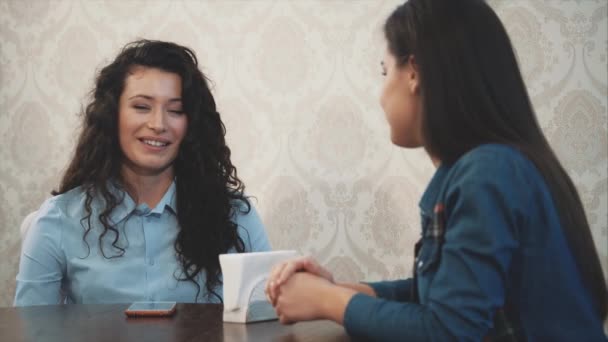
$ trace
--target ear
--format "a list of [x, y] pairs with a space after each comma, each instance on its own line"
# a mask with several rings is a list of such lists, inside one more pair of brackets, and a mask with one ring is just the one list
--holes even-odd
[[410, 90], [413, 94], [419, 94], [420, 78], [419, 67], [416, 60], [414, 55], [410, 55], [407, 59], [407, 66], [408, 82]]

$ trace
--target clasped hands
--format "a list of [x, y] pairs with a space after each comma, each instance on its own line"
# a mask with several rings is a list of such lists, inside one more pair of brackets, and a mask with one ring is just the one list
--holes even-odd
[[275, 309], [280, 322], [284, 324], [289, 324], [301, 321], [320, 319], [335, 319], [332, 314], [336, 308], [332, 303], [331, 299], [337, 287], [334, 282], [333, 275], [310, 257], [299, 257], [281, 263], [274, 266], [269, 275], [265, 290], [266, 296]]

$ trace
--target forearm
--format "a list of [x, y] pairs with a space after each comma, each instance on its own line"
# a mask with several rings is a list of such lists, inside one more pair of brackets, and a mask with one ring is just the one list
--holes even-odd
[[370, 285], [362, 283], [336, 283], [336, 284], [325, 289], [322, 298], [322, 310], [324, 318], [332, 320], [342, 325], [343, 323], [344, 314], [350, 300], [356, 293], [361, 293], [371, 297], [377, 297], [375, 290]]
[[412, 291], [413, 283], [413, 279], [409, 278], [409, 279], [396, 280], [376, 282], [372, 282], [365, 284], [370, 287], [375, 294], [375, 297], [402, 302], [415, 302], [416, 299], [412, 297], [413, 293]]
[[343, 313], [342, 324], [350, 336], [356, 340], [360, 339], [365, 340], [400, 341], [445, 341], [455, 339], [448, 332], [438, 318], [437, 313], [432, 311], [429, 307], [423, 305], [405, 302], [399, 302], [370, 297], [362, 294], [358, 294], [350, 298], [349, 302]]
[[369, 285], [360, 283], [338, 283], [334, 286], [331, 286], [326, 289], [323, 298], [321, 302], [323, 306], [322, 310], [324, 318], [335, 321], [336, 323], [343, 324], [344, 313], [351, 298], [357, 293], [362, 293], [372, 297], [376, 297], [374, 290]]
[[357, 292], [359, 292], [373, 297], [377, 297], [376, 293], [372, 287], [367, 284], [361, 283], [337, 283], [335, 284], [341, 287], [351, 289]]
[[[415, 341], [424, 341], [434, 339], [442, 340], [451, 339], [445, 329], [430, 310], [422, 305], [410, 303], [401, 303], [372, 297], [348, 287], [327, 284], [317, 295], [319, 299], [318, 318], [331, 320], [344, 326], [351, 336], [375, 340], [400, 340], [403, 336]], [[355, 286], [358, 288], [367, 289], [364, 287]]]

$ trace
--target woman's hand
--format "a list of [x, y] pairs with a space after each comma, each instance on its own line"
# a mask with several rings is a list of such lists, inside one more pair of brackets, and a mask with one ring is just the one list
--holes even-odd
[[291, 275], [287, 281], [280, 287], [280, 293], [275, 300], [275, 309], [281, 323], [286, 324], [323, 318], [323, 314], [321, 306], [323, 299], [321, 293], [323, 293], [324, 287], [331, 286], [330, 282], [320, 277], [303, 272]]
[[344, 312], [349, 301], [356, 292], [355, 290], [338, 286], [321, 277], [305, 272], [299, 272], [292, 275], [279, 289], [279, 293], [276, 302], [275, 309], [281, 323], [285, 324], [318, 319], [330, 319], [342, 325]]
[[312, 257], [307, 256], [292, 259], [282, 263], [275, 265], [270, 273], [265, 290], [267, 297], [274, 307], [275, 306], [278, 293], [279, 287], [284, 284], [297, 272], [304, 271], [312, 274], [324, 279], [330, 283], [334, 283], [333, 275], [327, 270], [318, 264]]

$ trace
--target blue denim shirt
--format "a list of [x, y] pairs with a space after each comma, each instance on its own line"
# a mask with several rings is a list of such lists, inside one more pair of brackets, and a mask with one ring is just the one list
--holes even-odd
[[[422, 221], [422, 245], [415, 263], [417, 298], [412, 298], [413, 279], [371, 283], [379, 299], [358, 293], [351, 299], [345, 311], [344, 326], [351, 336], [364, 339], [395, 341], [442, 341], [455, 340], [480, 341], [492, 331], [495, 313], [509, 301], [510, 319], [520, 323], [523, 333], [528, 341], [606, 341], [600, 317], [595, 313], [591, 296], [584, 288], [581, 276], [563, 233], [558, 214], [546, 183], [531, 161], [513, 148], [494, 144], [481, 146], [469, 152], [451, 165], [443, 165], [438, 168], [420, 202]], [[435, 216], [439, 208], [445, 231], [441, 244], [436, 237]]]
[[[198, 288], [192, 281], [177, 280], [183, 278], [182, 267], [177, 257], [174, 245], [179, 229], [176, 213], [177, 209], [175, 184], [174, 182], [154, 209], [144, 204], [137, 205], [129, 195], [115, 188], [111, 189], [120, 197], [124, 194], [124, 201], [112, 211], [110, 219], [120, 234], [117, 244], [125, 250], [123, 256], [118, 256], [119, 251], [111, 246], [115, 236], [111, 231], [102, 239], [103, 255], [99, 245], [100, 235], [103, 230], [99, 221], [95, 219], [104, 205], [100, 198], [95, 197], [91, 205], [93, 210], [91, 223], [93, 227], [83, 242], [84, 229], [80, 221], [85, 215], [85, 194], [80, 187], [49, 199], [42, 205], [24, 241], [17, 280], [14, 306], [20, 306], [68, 303], [125, 303], [137, 301], [162, 301], [195, 302], [219, 301], [214, 296], [207, 296], [204, 273], [199, 273], [197, 281], [200, 286], [200, 295], [196, 297]], [[238, 226], [238, 232], [243, 241], [247, 252], [268, 251], [270, 247], [263, 225], [254, 207], [247, 214], [243, 211], [245, 203], [235, 204], [232, 219]], [[219, 286], [215, 290], [221, 296], [223, 287]]]

